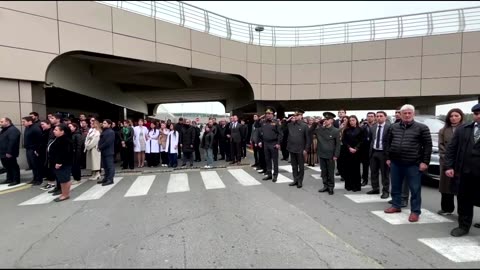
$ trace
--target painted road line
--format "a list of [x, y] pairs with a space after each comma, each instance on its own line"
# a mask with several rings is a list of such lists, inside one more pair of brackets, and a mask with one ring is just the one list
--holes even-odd
[[20, 183], [20, 184], [13, 186], [8, 186], [8, 184], [4, 184], [0, 185], [0, 192], [8, 190], [17, 188], [27, 185], [27, 183]]
[[[52, 202], [55, 198], [60, 197], [60, 195], [54, 196], [53, 195], [47, 191], [35, 197], [20, 204], [18, 205], [20, 206], [29, 205], [46, 204]], [[70, 189], [70, 191], [74, 190], [74, 189], [88, 181], [83, 181], [77, 185], [72, 185]]]
[[305, 167], [315, 171], [320, 172], [321, 172], [321, 170], [319, 166], [315, 166], [311, 167], [309, 166], [307, 166]]
[[8, 189], [0, 192], [0, 195], [6, 194], [14, 192], [19, 191], [30, 188], [33, 185], [29, 184], [25, 184], [27, 185], [22, 185], [22, 186], [11, 189]]
[[279, 170], [283, 170], [291, 173], [293, 172], [291, 165], [281, 165], [283, 166], [279, 166]]
[[240, 184], [246, 186], [257, 185], [261, 185], [261, 183], [259, 182], [254, 178], [242, 169], [231, 169], [227, 171], [235, 177]]
[[[380, 195], [376, 194], [377, 195], [361, 194], [345, 194], [345, 196], [356, 203], [366, 203], [385, 202], [389, 202], [387, 201], [391, 198], [390, 197], [386, 199], [382, 199], [381, 200]], [[344, 190], [344, 186], [343, 184], [343, 188]]]
[[134, 183], [131, 186], [124, 196], [125, 197], [143, 196], [147, 194], [152, 185], [154, 181], [156, 176], [154, 175], [148, 175], [144, 176], [138, 176]]
[[456, 237], [434, 238], [429, 238], [417, 239], [440, 254], [452, 261], [457, 263], [470, 262], [480, 262], [480, 237], [465, 236], [463, 237]]
[[[322, 179], [321, 176], [321, 174], [311, 174], [311, 176], [315, 179], [319, 180]], [[335, 180], [339, 180], [342, 178], [339, 176], [335, 176], [334, 180], [335, 178]]]
[[293, 181], [293, 180], [281, 174], [279, 174], [277, 179], [277, 183], [292, 183]]
[[185, 192], [190, 191], [188, 180], [188, 175], [185, 173], [180, 173], [176, 174], [171, 174], [169, 180], [167, 188], [167, 193]]
[[418, 222], [408, 222], [408, 218], [410, 214], [410, 210], [406, 209], [399, 213], [390, 214], [386, 214], [383, 210], [379, 211], [373, 211], [371, 212], [387, 222], [393, 225], [412, 224], [423, 224], [440, 223], [453, 222], [453, 221], [437, 214], [431, 212], [425, 209], [421, 209], [421, 214]]
[[123, 178], [124, 177], [115, 177], [114, 179], [114, 183], [110, 185], [106, 186], [102, 186], [101, 184], [97, 184], [95, 185], [75, 199], [74, 201], [81, 201], [94, 200], [99, 199], [109, 191], [120, 182]]
[[201, 171], [200, 173], [206, 189], [220, 189], [225, 188], [225, 186], [216, 171]]

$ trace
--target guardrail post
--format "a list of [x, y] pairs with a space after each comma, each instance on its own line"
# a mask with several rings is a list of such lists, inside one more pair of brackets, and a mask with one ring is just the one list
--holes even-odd
[[403, 17], [399, 16], [397, 19], [398, 27], [398, 34], [397, 38], [399, 38], [403, 37]]
[[253, 26], [252, 24], [248, 24], [249, 30], [249, 44], [253, 44], [254, 37], [253, 34]]
[[299, 37], [298, 28], [295, 28], [295, 46], [298, 46], [299, 44]]
[[209, 22], [209, 18], [208, 11], [204, 10], [204, 14], [205, 26], [205, 32], [208, 33], [209, 33], [210, 27]]
[[344, 28], [344, 43], [348, 43], [349, 39], [349, 34], [348, 23], [345, 23]]
[[324, 31], [323, 27], [320, 27], [319, 33], [320, 41], [320, 45], [323, 45], [324, 43]]
[[459, 16], [459, 28], [458, 32], [463, 32], [465, 29], [465, 25], [466, 27], [465, 20], [464, 11], [465, 10], [462, 9], [458, 10]]
[[230, 41], [232, 33], [231, 32], [230, 19], [228, 18], [226, 18], [226, 25], [227, 35], [227, 39], [229, 39]]
[[428, 13], [427, 16], [427, 24], [428, 26], [427, 35], [432, 35], [434, 29], [432, 28], [434, 28], [433, 23], [433, 18], [432, 13]]
[[272, 27], [272, 46], [275, 46], [276, 44], [276, 38], [275, 27]]
[[182, 2], [178, 2], [179, 4], [180, 21], [180, 26], [184, 27], [183, 26], [185, 25], [185, 21], [184, 6]]

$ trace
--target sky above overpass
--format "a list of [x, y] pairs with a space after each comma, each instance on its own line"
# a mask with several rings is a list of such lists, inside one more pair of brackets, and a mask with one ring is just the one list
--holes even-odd
[[[183, 1], [192, 5], [238, 20], [261, 24], [284, 26], [299, 26], [324, 24], [402, 15], [441, 10], [480, 6], [480, 1], [383, 1], [379, 2], [371, 1], [342, 1], [338, 2], [332, 1], [227, 1]], [[168, 111], [179, 112], [186, 109], [190, 112], [224, 113], [225, 107], [220, 102], [211, 102], [207, 103], [167, 104]], [[460, 108], [466, 112], [470, 112], [471, 107], [478, 102], [473, 101], [436, 106], [436, 114], [446, 114], [450, 108], [456, 107]], [[365, 115], [367, 111], [352, 111], [351, 114]], [[320, 115], [321, 111], [316, 112], [310, 112], [306, 115]], [[390, 113], [394, 111], [386, 111]]]

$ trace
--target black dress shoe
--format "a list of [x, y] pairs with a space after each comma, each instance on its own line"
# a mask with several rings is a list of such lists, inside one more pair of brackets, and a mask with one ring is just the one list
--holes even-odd
[[233, 161], [228, 164], [232, 165], [235, 164], [235, 161]]
[[389, 198], [389, 192], [384, 192], [386, 191], [382, 192], [381, 199], [385, 199]]
[[107, 180], [104, 179], [102, 180], [97, 181], [97, 184], [101, 184], [105, 182]]
[[113, 180], [109, 181], [107, 181], [103, 183], [102, 182], [102, 186], [106, 186], [109, 185], [114, 184]]
[[272, 182], [275, 182], [273, 183], [277, 182], [277, 177], [275, 177], [277, 176], [273, 177]]
[[301, 184], [297, 184], [297, 188], [302, 188], [304, 186]]
[[480, 223], [475, 223], [473, 226], [476, 228], [480, 228]]
[[380, 192], [377, 188], [377, 190], [372, 190], [367, 192], [366, 194], [372, 195], [373, 194], [380, 194]]
[[292, 182], [294, 183], [290, 183], [289, 186], [295, 186], [299, 183], [296, 182]]
[[335, 176], [340, 176], [340, 174], [341, 173], [337, 172], [336, 171]]
[[464, 229], [460, 227], [456, 227], [458, 228], [453, 229], [450, 234], [455, 237], [460, 237], [469, 233], [469, 231]]
[[20, 182], [12, 182], [7, 185], [9, 186], [14, 186], [20, 184]]
[[342, 179], [340, 180], [344, 182], [346, 180], [344, 178], [340, 178]]
[[329, 189], [328, 192], [329, 195], [333, 195], [334, 193], [333, 189]]
[[56, 196], [61, 194], [61, 190], [59, 189], [60, 190], [55, 190], [52, 194], [52, 196]]
[[[366, 186], [368, 184], [368, 180], [364, 180], [361, 182], [361, 186]], [[378, 192], [378, 194], [379, 194], [379, 193]]]
[[64, 201], [69, 199], [69, 197], [63, 198], [65, 199], [60, 199], [60, 197], [57, 198], [53, 200], [56, 202], [59, 202]]
[[6, 180], [0, 183], [1, 184], [9, 184], [13, 182], [11, 181]]
[[329, 188], [328, 187], [324, 187], [317, 192], [321, 192], [321, 193], [329, 191]]
[[262, 179], [264, 181], [271, 180], [272, 178], [272, 176], [267, 176]]
[[393, 200], [394, 199], [388, 201], [389, 204], [393, 204]]

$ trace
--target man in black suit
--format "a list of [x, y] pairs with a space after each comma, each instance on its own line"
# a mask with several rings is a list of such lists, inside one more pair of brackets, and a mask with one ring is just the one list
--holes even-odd
[[230, 125], [230, 129], [228, 132], [227, 137], [230, 138], [231, 160], [230, 164], [235, 164], [240, 165], [242, 155], [241, 150], [241, 146], [242, 140], [247, 136], [243, 134], [243, 128], [241, 128], [242, 124], [238, 123], [238, 118], [235, 114]]
[[365, 135], [360, 152], [360, 156], [362, 167], [362, 178], [363, 180], [361, 184], [363, 186], [367, 186], [369, 177], [370, 157], [370, 151], [372, 140], [372, 136], [371, 127], [375, 124], [376, 114], [373, 112], [367, 112], [367, 119], [364, 123], [362, 127], [364, 131]]
[[43, 167], [40, 156], [42, 143], [42, 130], [40, 126], [35, 124], [34, 120], [31, 116], [27, 116], [22, 118], [22, 124], [25, 128], [24, 135], [24, 147], [26, 150], [26, 155], [28, 164], [33, 173], [34, 179], [28, 184], [37, 185], [41, 185], [43, 181], [42, 172]]
[[101, 159], [103, 167], [105, 171], [104, 179], [97, 182], [98, 184], [102, 184], [102, 186], [110, 185], [114, 183], [115, 167], [114, 163], [115, 147], [115, 133], [112, 129], [112, 121], [109, 119], [105, 119], [102, 124], [103, 128], [103, 131], [100, 136], [100, 139], [98, 144], [98, 148], [101, 152]]
[[7, 173], [6, 181], [1, 184], [8, 184], [8, 186], [12, 186], [20, 184], [20, 169], [18, 164], [17, 159], [19, 155], [20, 141], [21, 132], [13, 125], [11, 119], [7, 118], [0, 118], [0, 126], [2, 127], [2, 131], [0, 133], [0, 154], [1, 162]]
[[[452, 141], [448, 145], [446, 155], [446, 168], [445, 175], [455, 180], [454, 186], [458, 191], [457, 197], [458, 201], [458, 220], [459, 226], [451, 231], [451, 236], [458, 237], [468, 234], [472, 223], [474, 211], [474, 206], [480, 206], [480, 139], [480, 103], [471, 108], [474, 115], [474, 122], [456, 128]], [[480, 224], [478, 223], [473, 226], [480, 228]]]
[[382, 193], [381, 198], [386, 200], [389, 196], [389, 186], [390, 188], [389, 168], [386, 164], [386, 156], [385, 147], [387, 143], [387, 136], [390, 125], [386, 120], [388, 115], [383, 111], [379, 111], [376, 115], [377, 123], [370, 127], [371, 141], [369, 149], [370, 164], [371, 172], [372, 190], [366, 193], [369, 194], [380, 194], [379, 179], [379, 171], [381, 172], [382, 182]]

